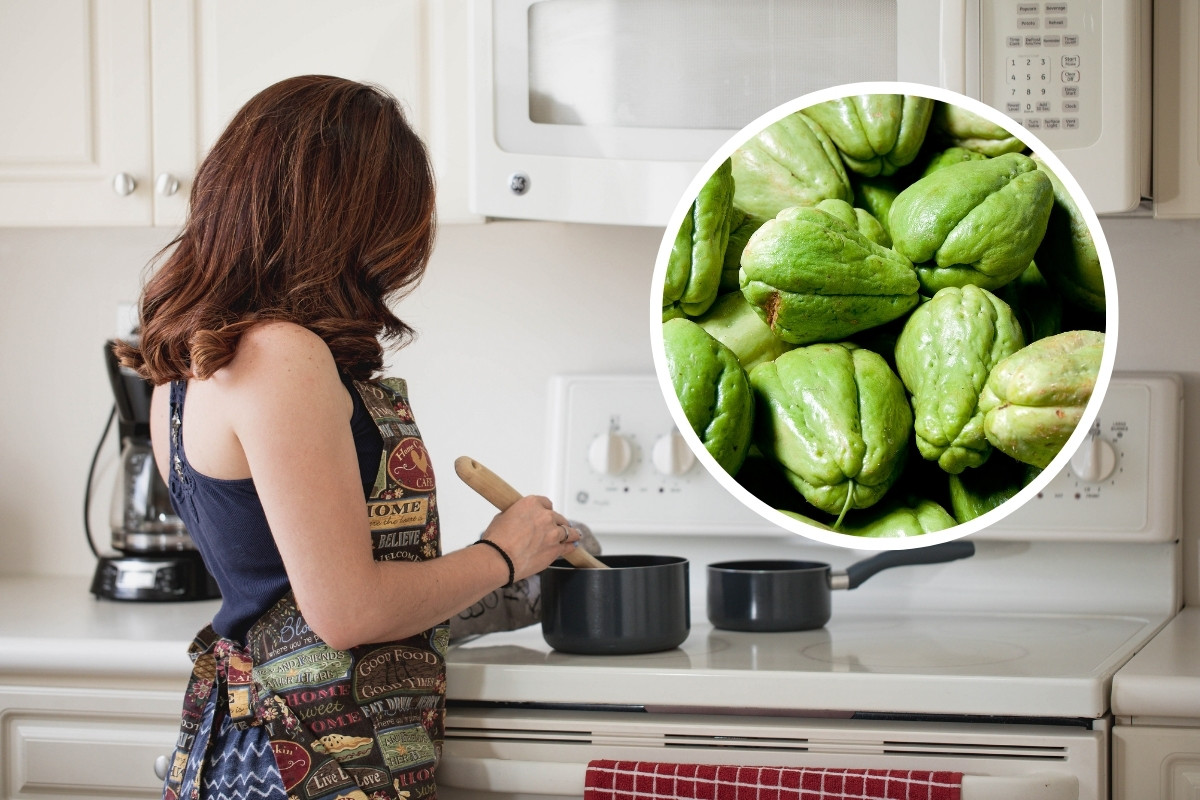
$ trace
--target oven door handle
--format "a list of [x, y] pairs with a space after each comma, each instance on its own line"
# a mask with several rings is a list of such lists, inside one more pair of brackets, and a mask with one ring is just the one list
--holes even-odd
[[[488, 758], [451, 757], [443, 760], [437, 769], [437, 782], [439, 786], [500, 794], [517, 793], [559, 796], [583, 796], [587, 764], [568, 762], [541, 762]], [[1025, 800], [1079, 800], [1078, 780], [1074, 776], [1049, 773], [1015, 776], [992, 776], [964, 775], [960, 800], [1010, 800], [1015, 796]]]

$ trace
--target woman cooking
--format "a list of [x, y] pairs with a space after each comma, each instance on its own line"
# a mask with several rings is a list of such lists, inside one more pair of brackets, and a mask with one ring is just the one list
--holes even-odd
[[444, 726], [446, 620], [494, 590], [535, 574], [576, 546], [581, 534], [542, 497], [527, 497], [493, 519], [477, 545], [442, 555], [434, 477], [401, 380], [379, 378], [385, 343], [404, 344], [413, 333], [387, 305], [420, 281], [434, 237], [434, 189], [427, 154], [393, 97], [375, 87], [332, 77], [306, 76], [282, 81], [256, 95], [238, 112], [198, 169], [190, 197], [190, 215], [170, 254], [147, 282], [140, 303], [140, 341], [118, 344], [118, 356], [155, 385], [151, 412], [154, 453], [175, 505], [222, 591], [223, 605], [189, 649], [194, 668], [184, 703], [181, 735], [165, 788], [165, 797], [436, 798], [435, 774]]

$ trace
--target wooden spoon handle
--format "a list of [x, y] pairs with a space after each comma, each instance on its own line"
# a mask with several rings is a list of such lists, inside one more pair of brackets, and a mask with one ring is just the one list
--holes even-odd
[[[503, 512], [523, 496], [510, 485], [485, 466], [467, 456], [460, 456], [454, 463], [456, 474], [470, 487], [499, 510]], [[565, 558], [574, 566], [580, 568], [609, 568], [584, 549], [577, 547], [568, 552]]]

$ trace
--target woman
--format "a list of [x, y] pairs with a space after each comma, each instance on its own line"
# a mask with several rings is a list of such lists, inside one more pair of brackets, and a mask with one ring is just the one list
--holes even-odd
[[443, 732], [447, 619], [497, 588], [533, 575], [576, 546], [580, 534], [542, 497], [527, 497], [494, 519], [476, 545], [442, 556], [434, 479], [402, 382], [375, 377], [383, 364], [382, 342], [405, 343], [413, 333], [387, 306], [421, 279], [433, 244], [434, 190], [426, 151], [393, 98], [376, 87], [324, 76], [304, 76], [276, 83], [253, 98], [238, 112], [199, 168], [192, 188], [190, 215], [168, 258], [145, 285], [140, 308], [140, 342], [117, 345], [120, 359], [154, 384], [151, 419], [154, 453], [175, 505], [223, 593], [222, 607], [189, 649], [195, 667], [184, 704], [180, 741], [165, 789], [166, 797], [436, 797], [434, 778]]

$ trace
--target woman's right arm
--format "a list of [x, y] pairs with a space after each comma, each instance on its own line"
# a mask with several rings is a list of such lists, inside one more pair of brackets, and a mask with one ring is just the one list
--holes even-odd
[[[375, 562], [350, 422], [352, 405], [327, 346], [313, 333], [289, 323], [272, 323], [254, 327], [244, 335], [233, 362], [203, 383], [214, 412], [224, 421], [256, 487], [298, 603], [310, 627], [332, 647], [343, 649], [370, 642], [404, 638], [445, 620], [508, 581], [508, 566], [490, 546], [473, 546], [424, 562]], [[559, 542], [566, 521], [544, 497], [528, 496], [494, 518], [484, 534], [510, 555], [517, 580], [539, 572], [573, 547], [580, 534], [572, 530], [567, 545]], [[188, 438], [189, 456], [198, 443]]]

